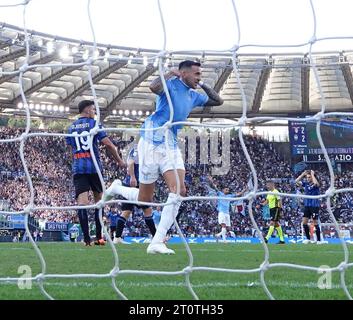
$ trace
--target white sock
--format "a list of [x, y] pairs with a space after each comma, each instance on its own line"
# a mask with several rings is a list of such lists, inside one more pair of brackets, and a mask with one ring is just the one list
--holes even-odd
[[[177, 215], [181, 203], [180, 201], [176, 203], [178, 204], [172, 205], [168, 205], [164, 206], [161, 214], [161, 218], [159, 224], [157, 228], [156, 233], [151, 242], [151, 244], [159, 243], [163, 243], [168, 231], [173, 224], [174, 223], [174, 219]], [[167, 203], [169, 203], [177, 199], [177, 195], [173, 193], [169, 193], [168, 200], [167, 198]]]
[[126, 199], [129, 200], [133, 201], [137, 201], [138, 200], [139, 188], [120, 186], [122, 185], [116, 185], [115, 187], [110, 190], [109, 190], [110, 195], [120, 195]]
[[226, 236], [227, 232], [226, 228], [222, 227], [221, 233], [222, 237], [222, 240], [226, 241], [224, 240], [226, 240]]

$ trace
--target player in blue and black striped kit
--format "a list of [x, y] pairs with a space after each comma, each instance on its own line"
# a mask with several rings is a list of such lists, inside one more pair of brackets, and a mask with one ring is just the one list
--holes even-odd
[[[317, 244], [321, 244], [321, 233], [319, 223], [319, 219], [320, 199], [314, 199], [304, 198], [304, 207], [303, 226], [305, 234], [307, 239], [303, 241], [304, 245], [310, 242], [310, 233], [308, 224], [308, 220], [312, 218], [313, 222], [315, 226], [317, 240]], [[296, 180], [296, 183], [299, 187], [301, 184], [304, 188], [305, 195], [315, 196], [320, 194], [319, 188], [320, 184], [316, 178], [313, 170], [303, 172]], [[305, 177], [306, 178], [302, 183], [301, 180]]]
[[[78, 107], [80, 115], [78, 119], [71, 124], [68, 130], [68, 134], [73, 134], [74, 136], [66, 138], [67, 143], [72, 147], [73, 159], [72, 167], [73, 179], [75, 190], [75, 196], [77, 200], [77, 204], [81, 206], [89, 205], [89, 191], [93, 192], [94, 199], [95, 203], [101, 200], [102, 196], [102, 186], [98, 174], [94, 165], [90, 150], [90, 142], [91, 136], [88, 135], [84, 136], [80, 134], [88, 133], [94, 128], [96, 123], [95, 116], [95, 109], [94, 102], [90, 100], [84, 100], [79, 103]], [[104, 131], [100, 131], [94, 136], [92, 144], [96, 160], [100, 170], [102, 173], [102, 166], [99, 155], [98, 143], [103, 143], [119, 167], [126, 166], [120, 157], [115, 146]], [[89, 233], [87, 209], [78, 209], [78, 215], [84, 237], [85, 246], [91, 246], [91, 241]], [[105, 243], [102, 238], [101, 225], [99, 219], [99, 211], [97, 208], [95, 211], [96, 235], [95, 245], [104, 245]], [[102, 124], [98, 127], [102, 130]]]

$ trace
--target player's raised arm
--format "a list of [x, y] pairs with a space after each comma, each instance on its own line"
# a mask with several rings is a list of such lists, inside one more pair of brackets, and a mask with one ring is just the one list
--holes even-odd
[[200, 81], [199, 84], [200, 86], [205, 92], [208, 97], [208, 101], [206, 102], [204, 106], [218, 106], [222, 105], [224, 101], [223, 100], [215, 90], [206, 84], [202, 81]]
[[295, 181], [296, 184], [298, 185], [304, 177], [306, 174], [307, 173], [306, 170], [302, 172], [302, 174], [298, 177], [297, 178]]
[[[149, 87], [152, 92], [158, 95], [160, 95], [164, 90], [162, 81], [160, 76], [151, 82], [151, 83]], [[180, 72], [176, 69], [174, 69], [164, 75], [165, 80], [168, 80], [173, 77], [178, 77], [180, 76]]]
[[310, 172], [312, 180], [314, 184], [314, 185], [319, 186], [319, 183], [316, 177], [315, 178], [315, 173], [312, 169]]
[[216, 191], [219, 191], [211, 176], [208, 176], [208, 179], [210, 187]]
[[126, 165], [119, 155], [115, 146], [112, 142], [108, 137], [106, 137], [102, 139], [101, 142], [107, 149], [107, 151], [111, 154], [113, 158], [116, 162], [119, 167], [126, 167]]
[[248, 190], [248, 187], [246, 187], [241, 191], [236, 193], [236, 196], [241, 196], [245, 194]]

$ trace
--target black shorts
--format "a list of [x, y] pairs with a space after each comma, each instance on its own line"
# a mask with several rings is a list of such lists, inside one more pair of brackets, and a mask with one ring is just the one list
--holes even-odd
[[280, 218], [281, 209], [277, 207], [270, 209], [270, 213], [271, 221], [277, 222], [281, 219]]
[[93, 192], [102, 193], [102, 186], [97, 173], [93, 174], [76, 174], [73, 176], [73, 180], [75, 189], [75, 192], [76, 200], [80, 194], [92, 190]]
[[312, 218], [314, 220], [318, 220], [319, 216], [319, 207], [305, 207], [304, 210], [304, 217], [309, 219]]
[[133, 211], [133, 208], [136, 207], [136, 208], [144, 210], [145, 209], [146, 209], [150, 207], [148, 206], [141, 205], [141, 206], [130, 203], [122, 203], [121, 206], [121, 210], [124, 211]]
[[110, 231], [113, 232], [117, 231], [116, 230], [116, 225], [111, 225], [110, 227]]

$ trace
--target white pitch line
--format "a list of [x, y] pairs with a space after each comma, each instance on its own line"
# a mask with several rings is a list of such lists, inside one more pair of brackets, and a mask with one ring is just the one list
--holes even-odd
[[[281, 252], [298, 254], [299, 253], [311, 253], [316, 252], [318, 251], [312, 250], [294, 250], [290, 251], [286, 250], [277, 250], [274, 252]], [[254, 253], [258, 252], [262, 253], [265, 251], [258, 249], [260, 250], [254, 249], [249, 249], [243, 250], [245, 249], [241, 249], [237, 252], [241, 253], [246, 252], [252, 253], [253, 251]], [[215, 252], [215, 250], [213, 249], [197, 248], [193, 247], [192, 251], [209, 252]], [[341, 250], [324, 250], [319, 252], [322, 253], [343, 253], [343, 251]], [[219, 249], [217, 249], [217, 252], [230, 252], [229, 250]]]
[[[179, 281], [151, 282], [140, 282], [142, 281], [135, 282], [117, 281], [117, 286], [123, 290], [127, 288], [135, 288], [168, 287], [185, 287], [185, 282]], [[208, 288], [246, 288], [244, 287], [253, 288], [262, 288], [261, 283], [257, 281], [251, 282], [250, 281], [246, 283], [228, 282], [208, 282], [196, 284], [192, 284], [192, 288]], [[297, 288], [318, 289], [318, 285], [317, 282], [300, 283], [296, 282], [282, 281], [266, 281], [266, 284], [270, 287], [276, 287], [296, 289]], [[44, 287], [85, 287], [89, 288], [98, 287], [104, 287], [111, 285], [107, 283], [94, 283], [85, 281], [79, 282], [74, 281], [74, 282], [65, 283], [63, 282], [44, 282]], [[342, 289], [340, 285], [336, 284], [332, 284], [332, 289]], [[0, 285], [14, 285], [16, 284], [8, 282], [4, 282]], [[353, 284], [347, 285], [347, 289], [353, 289]]]

